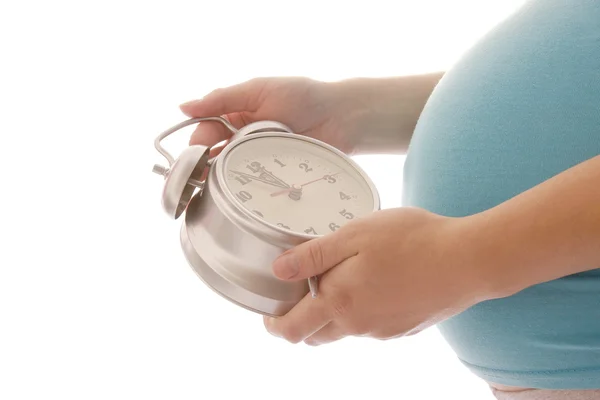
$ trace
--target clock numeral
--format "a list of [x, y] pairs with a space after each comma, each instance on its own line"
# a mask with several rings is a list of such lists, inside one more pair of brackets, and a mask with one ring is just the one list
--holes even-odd
[[312, 234], [317, 235], [317, 233], [313, 227], [308, 228], [303, 231], [308, 234]]
[[325, 175], [324, 178], [326, 180], [330, 183], [332, 183], [330, 184], [336, 183], [336, 179], [333, 177], [329, 175]]
[[247, 184], [251, 182], [251, 179], [245, 176], [241, 175], [238, 175], [234, 178], [243, 185]]
[[259, 162], [254, 161], [252, 162], [246, 166], [249, 169], [253, 172], [256, 173], [260, 172], [263, 167], [262, 166]]
[[351, 196], [349, 196], [344, 193], [340, 191], [339, 194], [341, 200], [347, 200], [351, 199]]
[[285, 167], [287, 165], [285, 164], [279, 160], [278, 159], [274, 159], [274, 162], [281, 166], [281, 167]]
[[236, 194], [236, 196], [240, 201], [245, 202], [251, 199], [252, 199], [252, 195], [249, 192], [245, 191], [240, 191], [240, 192]]
[[346, 211], [346, 209], [344, 209], [340, 211], [339, 214], [343, 216], [347, 219], [349, 219], [349, 220], [354, 218], [354, 215], [351, 213]]
[[253, 214], [254, 213], [259, 216], [261, 217], [265, 217], [264, 216], [261, 212], [257, 210], [253, 210]]
[[307, 172], [313, 171], [314, 170], [307, 165], [309, 164], [304, 163], [300, 163], [299, 166], [300, 169], [304, 169], [306, 173]]
[[282, 223], [279, 223], [276, 225], [285, 229], [288, 229], [289, 231], [290, 227]]
[[335, 231], [340, 228], [340, 225], [337, 224], [332, 222], [332, 223], [329, 224], [329, 228], [331, 231]]

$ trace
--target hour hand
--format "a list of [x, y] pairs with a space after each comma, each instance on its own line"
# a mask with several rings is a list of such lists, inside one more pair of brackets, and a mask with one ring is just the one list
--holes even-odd
[[230, 172], [235, 174], [239, 176], [240, 178], [245, 179], [249, 179], [265, 183], [274, 186], [283, 188], [287, 188], [287, 186], [277, 181], [266, 179], [242, 172], [233, 170], [230, 170]]
[[280, 183], [286, 187], [291, 187], [287, 183], [278, 177], [274, 175], [274, 174], [263, 167], [261, 171], [261, 177], [266, 175], [267, 176], [272, 179]]

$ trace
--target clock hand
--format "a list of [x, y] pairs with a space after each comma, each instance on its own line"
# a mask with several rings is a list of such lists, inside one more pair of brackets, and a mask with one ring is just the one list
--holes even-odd
[[273, 181], [254, 176], [255, 175], [248, 174], [241, 172], [233, 170], [230, 170], [230, 172], [255, 180], [261, 182], [275, 186], [280, 187], [286, 188], [289, 186], [284, 186], [281, 182]]
[[261, 172], [269, 176], [276, 181], [280, 182], [284, 186], [289, 188], [291, 186], [288, 184], [284, 181], [276, 176], [271, 172], [266, 169], [267, 168], [262, 167], [262, 171]]
[[273, 192], [269, 195], [272, 197], [278, 196], [287, 193], [292, 192], [301, 193], [302, 191], [302, 187], [298, 185], [293, 185], [289, 188], [287, 188], [279, 191]]
[[306, 182], [300, 185], [293, 185], [289, 188], [285, 189], [275, 192], [271, 193], [270, 196], [273, 197], [290, 192], [296, 191], [297, 192], [301, 192], [302, 188], [303, 187], [316, 182], [327, 179], [329, 177], [331, 177], [339, 174], [342, 172], [338, 172], [338, 173], [331, 175], [324, 175], [323, 177]]
[[311, 184], [318, 181], [327, 179], [328, 177], [332, 177], [338, 175], [343, 172], [341, 172], [341, 171], [334, 174], [328, 175], [330, 174], [325, 175], [322, 177], [318, 179], [312, 180], [308, 182], [302, 184], [299, 186], [303, 187], [307, 185]]

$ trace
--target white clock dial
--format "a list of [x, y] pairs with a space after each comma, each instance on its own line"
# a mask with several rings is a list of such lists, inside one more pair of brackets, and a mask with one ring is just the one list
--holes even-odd
[[226, 153], [222, 166], [226, 185], [241, 206], [268, 223], [281, 228], [306, 235], [319, 236], [335, 231], [348, 222], [371, 213], [379, 207], [375, 189], [363, 176], [358, 169], [343, 157], [318, 144], [293, 136], [259, 136], [242, 142]]

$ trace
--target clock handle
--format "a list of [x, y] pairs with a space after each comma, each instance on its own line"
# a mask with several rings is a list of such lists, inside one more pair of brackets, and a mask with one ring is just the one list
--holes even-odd
[[161, 165], [154, 165], [152, 171], [164, 177], [165, 181], [162, 198], [162, 204], [165, 211], [171, 218], [176, 219], [180, 217], [194, 194], [196, 187], [202, 191], [204, 184], [201, 180], [206, 167], [210, 165], [213, 160], [209, 158], [210, 148], [206, 146], [196, 145], [188, 147], [182, 151], [177, 160], [166, 150], [161, 146], [161, 141], [171, 134], [189, 125], [204, 121], [217, 121], [223, 123], [233, 134], [237, 133], [237, 129], [230, 124], [226, 119], [219, 117], [206, 117], [202, 118], [193, 118], [185, 121], [167, 130], [159, 135], [155, 140], [155, 147], [159, 153], [165, 157], [169, 164], [169, 168]]
[[[163, 193], [163, 207], [170, 217], [176, 219], [180, 217], [193, 195], [196, 188], [202, 190], [205, 183], [201, 181], [205, 168], [211, 165], [214, 159], [209, 157], [210, 151], [209, 147], [197, 145], [186, 148], [179, 156], [177, 160], [162, 146], [161, 142], [171, 134], [187, 126], [206, 121], [215, 121], [221, 123], [232, 132], [232, 141], [253, 133], [269, 132], [292, 133], [291, 129], [282, 123], [271, 121], [259, 121], [249, 124], [238, 131], [229, 121], [222, 117], [199, 117], [186, 120], [166, 130], [155, 139], [154, 144], [156, 149], [168, 162], [168, 167], [156, 164], [153, 168], [153, 172], [166, 178]], [[315, 293], [316, 282], [312, 281], [311, 286], [311, 292]]]
[[225, 119], [221, 117], [203, 117], [199, 118], [195, 118], [189, 119], [178, 124], [170, 128], [162, 133], [155, 139], [154, 144], [157, 151], [166, 158], [171, 168], [175, 161], [175, 160], [171, 154], [161, 145], [161, 141], [171, 134], [187, 126], [197, 123], [205, 121], [214, 121], [221, 122], [227, 128], [235, 135], [238, 131], [230, 122]]

